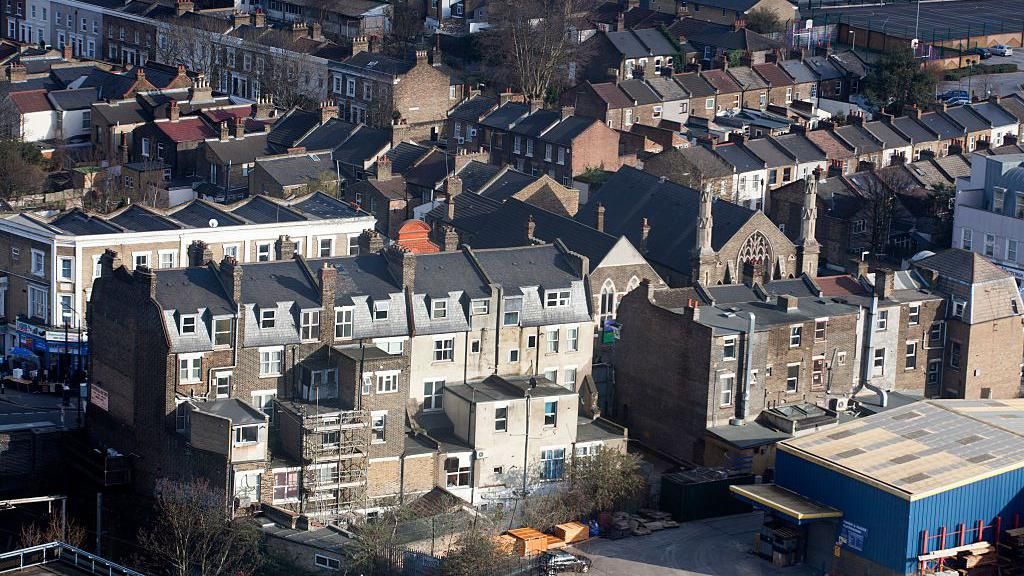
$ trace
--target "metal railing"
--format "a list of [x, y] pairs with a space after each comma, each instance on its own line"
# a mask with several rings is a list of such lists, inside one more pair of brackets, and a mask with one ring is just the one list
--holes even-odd
[[115, 575], [132, 576], [144, 576], [143, 574], [59, 541], [49, 543], [0, 554], [0, 574], [16, 572], [34, 566], [59, 562], [72, 566], [89, 574], [111, 576]]

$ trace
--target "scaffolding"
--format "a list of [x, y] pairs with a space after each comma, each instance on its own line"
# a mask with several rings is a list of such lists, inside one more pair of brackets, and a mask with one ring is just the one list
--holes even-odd
[[363, 410], [343, 410], [314, 405], [302, 415], [301, 431], [302, 437], [302, 509], [306, 516], [321, 523], [335, 523], [345, 513], [365, 507], [370, 436], [369, 414]]

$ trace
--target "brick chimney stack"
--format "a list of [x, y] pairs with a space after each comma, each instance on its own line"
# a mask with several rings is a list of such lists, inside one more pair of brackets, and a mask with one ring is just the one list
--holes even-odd
[[225, 256], [220, 263], [220, 274], [222, 282], [225, 287], [230, 294], [234, 303], [238, 304], [241, 300], [241, 285], [243, 276], [242, 265], [233, 257], [229, 256]]
[[179, 121], [180, 117], [180, 108], [177, 101], [172, 98], [168, 104], [168, 118], [170, 122], [175, 122]]
[[599, 232], [604, 232], [605, 222], [605, 213], [606, 209], [601, 202], [598, 202], [596, 209], [596, 222], [595, 227]]
[[232, 122], [233, 126], [234, 137], [237, 139], [242, 139], [245, 135], [245, 118], [234, 118]]
[[225, 120], [219, 123], [219, 141], [228, 141], [230, 134], [230, 129], [228, 121]]
[[362, 232], [358, 239], [360, 254], [375, 254], [381, 251], [384, 247], [383, 237], [374, 229], [367, 229]]
[[275, 244], [275, 248], [279, 260], [290, 260], [294, 258], [298, 244], [287, 235], [280, 235]]

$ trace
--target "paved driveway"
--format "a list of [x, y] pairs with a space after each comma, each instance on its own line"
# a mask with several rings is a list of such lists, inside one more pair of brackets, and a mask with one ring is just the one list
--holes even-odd
[[750, 553], [755, 536], [762, 522], [760, 512], [686, 523], [677, 528], [659, 531], [647, 536], [626, 538], [614, 541], [598, 538], [581, 544], [576, 550], [585, 554], [593, 560], [592, 574], [608, 576], [813, 576], [817, 572], [805, 567], [775, 568], [767, 561]]
[[1024, 82], [1024, 50], [1015, 48], [1014, 54], [1008, 57], [994, 56], [982, 62], [987, 65], [993, 65], [1007, 63], [1014, 63], [1018, 65], [1018, 72], [1011, 73], [974, 76], [969, 83], [967, 78], [957, 81], [949, 82], [945, 81], [939, 82], [938, 93], [953, 89], [970, 90], [978, 99], [985, 99], [989, 94], [1005, 96], [1021, 90], [1021, 86]]

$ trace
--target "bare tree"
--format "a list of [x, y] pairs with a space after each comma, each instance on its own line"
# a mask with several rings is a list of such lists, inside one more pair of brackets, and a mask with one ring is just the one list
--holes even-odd
[[23, 527], [20, 534], [20, 546], [25, 547], [31, 547], [56, 541], [60, 541], [76, 547], [81, 547], [85, 545], [87, 537], [87, 531], [72, 519], [67, 519], [66, 523], [56, 514], [51, 514], [45, 522], [33, 523]]
[[572, 32], [575, 17], [586, 12], [591, 0], [494, 0], [488, 4], [488, 21], [493, 27], [481, 35], [485, 56], [496, 80], [501, 83], [510, 84], [531, 100], [551, 97], [568, 77], [570, 66], [581, 67], [582, 52], [576, 36]]
[[261, 536], [257, 528], [251, 523], [228, 519], [222, 497], [210, 489], [206, 480], [177, 481], [159, 480], [156, 491], [156, 515], [149, 527], [141, 530], [138, 537], [139, 546], [145, 551], [144, 561], [148, 568], [147, 573], [169, 576], [191, 576], [198, 573], [207, 576], [249, 576], [255, 573], [262, 563]]
[[865, 202], [864, 209], [869, 221], [870, 243], [867, 248], [875, 255], [885, 255], [889, 246], [891, 232], [897, 205], [897, 195], [906, 191], [914, 184], [902, 166], [890, 166], [873, 170], [860, 179], [861, 185], [859, 190]]

